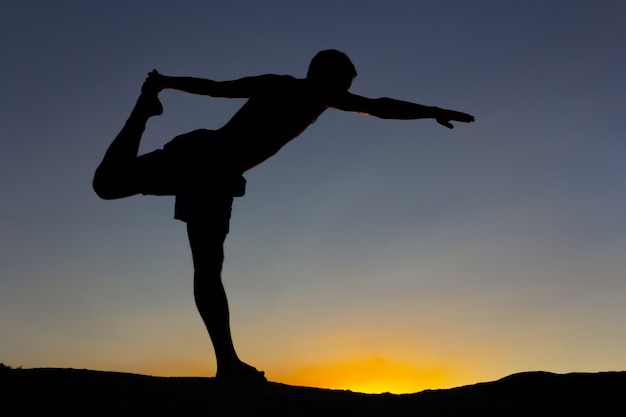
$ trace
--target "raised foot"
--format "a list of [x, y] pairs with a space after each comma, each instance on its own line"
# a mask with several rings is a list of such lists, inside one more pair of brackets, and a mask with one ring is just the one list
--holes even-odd
[[157, 78], [159, 75], [156, 71], [152, 71], [142, 86], [141, 90], [141, 94], [137, 102], [136, 111], [144, 116], [149, 117], [163, 114], [163, 107], [158, 97], [160, 90], [158, 85]]
[[163, 113], [163, 107], [156, 93], [150, 92], [143, 92], [139, 97], [135, 109], [137, 112], [146, 117], [150, 117], [160, 115]]

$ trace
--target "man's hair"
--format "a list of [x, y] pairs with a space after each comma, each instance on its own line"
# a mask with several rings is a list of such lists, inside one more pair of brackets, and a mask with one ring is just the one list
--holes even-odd
[[318, 52], [311, 61], [307, 73], [307, 78], [326, 78], [330, 76], [351, 81], [356, 77], [357, 73], [355, 68], [349, 57], [344, 53], [340, 51], [331, 49]]

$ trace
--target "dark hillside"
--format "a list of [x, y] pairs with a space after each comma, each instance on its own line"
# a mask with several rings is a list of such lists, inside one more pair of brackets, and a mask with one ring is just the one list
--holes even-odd
[[258, 385], [222, 384], [210, 378], [170, 377], [155, 377], [131, 374], [85, 370], [44, 368], [38, 369], [14, 369], [0, 367], [0, 378], [4, 410], [13, 410], [14, 415], [59, 415], [174, 416], [254, 415], [259, 416], [451, 416], [497, 416], [522, 415], [526, 416], [611, 415], [623, 409], [623, 396], [626, 391], [626, 372], [553, 374], [545, 372], [531, 372], [512, 375], [497, 381], [444, 390], [431, 390], [413, 394], [363, 394], [354, 392], [291, 386], [275, 383]]

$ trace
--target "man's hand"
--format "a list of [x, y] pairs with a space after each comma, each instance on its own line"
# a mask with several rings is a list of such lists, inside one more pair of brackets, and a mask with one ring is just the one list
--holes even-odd
[[440, 114], [436, 116], [436, 121], [441, 125], [451, 129], [455, 127], [449, 122], [454, 121], [463, 122], [467, 123], [474, 122], [475, 120], [474, 116], [464, 113], [450, 110], [446, 110], [442, 109]]

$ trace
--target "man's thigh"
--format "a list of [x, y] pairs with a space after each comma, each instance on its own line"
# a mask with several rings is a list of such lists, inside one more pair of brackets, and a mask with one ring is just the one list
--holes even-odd
[[137, 157], [131, 167], [131, 174], [138, 189], [144, 195], [175, 195], [175, 176], [163, 150], [160, 149]]

